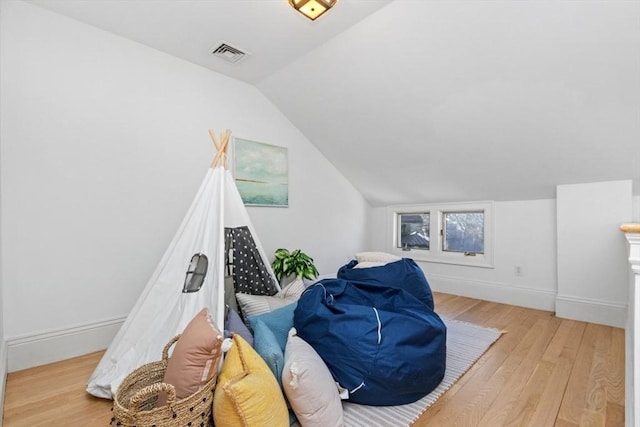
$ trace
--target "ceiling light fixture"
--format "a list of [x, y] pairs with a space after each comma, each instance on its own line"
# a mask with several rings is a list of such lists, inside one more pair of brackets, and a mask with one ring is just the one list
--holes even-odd
[[313, 21], [322, 15], [336, 4], [338, 0], [289, 0], [290, 5], [299, 12], [305, 16]]

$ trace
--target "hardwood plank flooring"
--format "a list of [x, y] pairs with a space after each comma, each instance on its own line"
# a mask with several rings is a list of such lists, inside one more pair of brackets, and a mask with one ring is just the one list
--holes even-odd
[[[433, 426], [485, 426], [578, 427], [587, 426], [624, 427], [624, 330], [558, 318], [552, 313], [451, 295], [435, 293], [436, 309], [440, 315], [507, 331], [483, 356], [477, 363], [414, 423], [414, 427]], [[96, 398], [84, 393], [86, 382], [101, 357], [102, 351], [69, 360], [8, 374], [3, 418], [5, 427], [74, 426], [109, 426], [111, 401]]]

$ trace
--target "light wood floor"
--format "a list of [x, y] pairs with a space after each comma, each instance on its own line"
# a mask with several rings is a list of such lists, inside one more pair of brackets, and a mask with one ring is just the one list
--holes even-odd
[[[416, 422], [414, 426], [482, 426], [493, 427], [508, 426], [563, 427], [586, 426], [624, 426], [624, 331], [620, 329], [557, 318], [552, 313], [443, 294], [436, 294], [436, 311], [441, 315], [507, 331], [467, 373]], [[69, 360], [9, 374], [5, 396], [4, 427], [75, 426], [108, 426], [110, 418], [111, 402], [85, 394], [85, 383], [101, 356], [100, 352]]]

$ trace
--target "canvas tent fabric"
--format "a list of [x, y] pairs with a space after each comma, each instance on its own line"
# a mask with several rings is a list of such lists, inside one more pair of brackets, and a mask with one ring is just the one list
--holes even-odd
[[[278, 290], [278, 286], [265, 253], [261, 246], [230, 172], [225, 167], [225, 153], [231, 133], [227, 131], [218, 142], [214, 133], [210, 132], [218, 151], [183, 221], [161, 260], [124, 323], [88, 381], [87, 392], [100, 398], [113, 398], [119, 385], [128, 374], [143, 364], [158, 360], [166, 343], [177, 334], [181, 333], [192, 318], [206, 306], [221, 329], [224, 323], [224, 285], [227, 256], [225, 252], [225, 229], [246, 227], [255, 242], [254, 256], [261, 258], [263, 272], [273, 280], [271, 284], [264, 282], [257, 284]], [[202, 254], [208, 259], [208, 268], [201, 287], [197, 292], [183, 293], [183, 286], [191, 260], [195, 254]]]

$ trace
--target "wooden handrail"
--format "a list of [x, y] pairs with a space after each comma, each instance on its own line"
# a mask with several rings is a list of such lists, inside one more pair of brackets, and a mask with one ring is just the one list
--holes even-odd
[[640, 223], [625, 223], [620, 226], [621, 231], [625, 232], [626, 233], [640, 233]]

